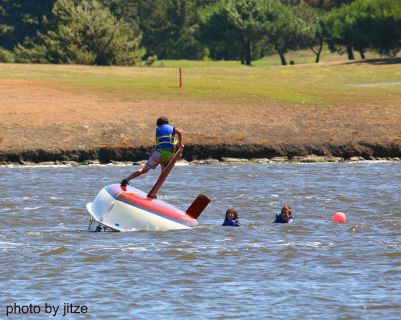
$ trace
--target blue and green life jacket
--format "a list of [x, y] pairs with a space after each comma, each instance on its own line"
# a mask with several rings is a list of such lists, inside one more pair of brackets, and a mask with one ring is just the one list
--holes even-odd
[[174, 137], [175, 133], [174, 127], [167, 124], [163, 124], [156, 129], [156, 143], [155, 150], [160, 153], [160, 162], [166, 164], [170, 161], [175, 151]]

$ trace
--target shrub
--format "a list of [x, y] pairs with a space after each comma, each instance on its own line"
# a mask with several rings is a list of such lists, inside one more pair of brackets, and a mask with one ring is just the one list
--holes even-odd
[[6, 49], [0, 48], [0, 62], [5, 63], [13, 63], [15, 61], [14, 58], [14, 54]]

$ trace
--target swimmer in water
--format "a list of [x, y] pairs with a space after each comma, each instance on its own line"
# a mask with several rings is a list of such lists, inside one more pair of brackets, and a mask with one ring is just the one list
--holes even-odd
[[293, 223], [294, 221], [294, 219], [292, 215], [292, 210], [291, 206], [287, 205], [286, 205], [282, 207], [281, 212], [280, 214], [276, 214], [276, 217], [274, 223]]
[[231, 208], [227, 210], [225, 215], [225, 219], [222, 225], [223, 226], [229, 226], [238, 227], [240, 226], [240, 222], [238, 218], [238, 214], [236, 210], [232, 208]]

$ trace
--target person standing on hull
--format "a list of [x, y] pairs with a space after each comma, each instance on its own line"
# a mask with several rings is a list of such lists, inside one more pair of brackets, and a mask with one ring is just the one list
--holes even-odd
[[178, 139], [178, 147], [184, 147], [183, 142], [182, 134], [182, 130], [178, 128], [171, 126], [168, 119], [164, 117], [160, 117], [157, 121], [156, 138], [156, 144], [155, 148], [144, 167], [140, 168], [135, 171], [129, 176], [121, 181], [121, 186], [126, 186], [130, 180], [148, 172], [151, 169], [155, 169], [160, 163], [162, 172], [166, 166], [174, 155], [175, 149], [174, 139], [176, 135]]

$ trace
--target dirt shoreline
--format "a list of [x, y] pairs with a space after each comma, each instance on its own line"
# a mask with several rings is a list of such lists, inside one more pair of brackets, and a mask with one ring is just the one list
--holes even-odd
[[[401, 143], [376, 144], [364, 142], [358, 143], [334, 144], [291, 144], [267, 145], [245, 144], [210, 144], [186, 145], [184, 150], [183, 159], [191, 162], [208, 160], [229, 161], [236, 159], [256, 160], [261, 159], [277, 161], [322, 162], [335, 162], [351, 160], [401, 160]], [[97, 148], [89, 150], [62, 150], [54, 151], [39, 149], [4, 152], [0, 150], [0, 165], [20, 164], [64, 163], [91, 164], [95, 163], [106, 164], [114, 162], [136, 162], [146, 160], [151, 152], [153, 147], [123, 147], [117, 148], [109, 147]]]
[[[400, 94], [397, 88], [388, 88], [377, 90], [353, 89], [349, 96], [342, 91], [341, 100], [332, 99], [332, 95], [341, 96], [335, 92], [328, 92], [327, 97], [331, 103], [317, 104], [291, 103], [268, 97], [262, 98], [248, 94], [234, 99], [228, 95], [193, 97], [192, 91], [179, 93], [173, 88], [166, 89], [169, 94], [144, 98], [133, 95], [121, 97], [116, 89], [98, 90], [69, 86], [60, 82], [36, 79], [2, 79], [0, 85], [0, 165], [17, 164], [63, 163], [72, 162], [80, 164], [142, 161], [147, 159], [152, 149], [156, 119], [164, 115], [171, 120], [171, 124], [183, 129], [185, 146], [184, 159], [188, 161], [203, 161], [209, 159], [223, 160], [227, 158], [254, 159], [269, 159], [282, 158], [289, 161], [339, 161], [357, 158], [368, 160], [401, 158], [401, 121]], [[14, 68], [29, 74], [29, 66], [2, 66], [8, 72], [13, 72]], [[54, 66], [41, 66], [46, 74], [64, 74], [68, 71], [53, 70]], [[89, 69], [96, 81], [98, 69]], [[341, 84], [340, 89], [345, 90]]]

